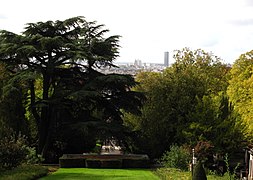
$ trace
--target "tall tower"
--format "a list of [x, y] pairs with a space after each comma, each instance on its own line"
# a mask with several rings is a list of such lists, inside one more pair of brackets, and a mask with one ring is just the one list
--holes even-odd
[[164, 55], [164, 66], [167, 67], [169, 66], [169, 52], [165, 52]]

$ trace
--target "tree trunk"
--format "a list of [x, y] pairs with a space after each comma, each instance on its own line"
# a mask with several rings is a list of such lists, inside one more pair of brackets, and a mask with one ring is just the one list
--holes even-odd
[[44, 103], [41, 110], [41, 120], [38, 128], [39, 140], [38, 149], [38, 153], [42, 155], [42, 156], [44, 159], [47, 152], [48, 146], [48, 144], [47, 146], [49, 140], [48, 139], [50, 122], [50, 112], [48, 98], [49, 100], [49, 94], [50, 80], [49, 76], [45, 75], [44, 74], [43, 83], [43, 98], [42, 98], [44, 102], [42, 103]]
[[42, 157], [46, 157], [47, 152], [50, 145], [53, 131], [55, 121], [54, 112], [54, 108], [50, 105], [49, 104], [48, 113], [49, 113], [48, 118], [49, 119], [48, 123], [47, 134], [46, 136], [44, 145], [41, 153], [42, 155]]

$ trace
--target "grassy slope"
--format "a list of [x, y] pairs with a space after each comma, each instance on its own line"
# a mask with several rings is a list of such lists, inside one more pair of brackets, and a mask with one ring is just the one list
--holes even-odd
[[[192, 178], [191, 172], [187, 171], [182, 171], [178, 169], [172, 168], [161, 168], [159, 169], [158, 169], [154, 172], [163, 180], [191, 180]], [[208, 180], [229, 180], [230, 178], [227, 173], [223, 176], [209, 175], [207, 177]]]
[[[0, 171], [0, 180], [29, 180], [36, 179], [39, 177], [45, 176], [48, 172], [55, 172], [51, 175], [41, 178], [42, 180], [67, 179], [92, 179], [96, 180], [109, 179], [133, 179], [140, 180], [138, 179], [153, 180], [160, 179], [149, 170], [139, 169], [98, 169], [76, 168], [65, 168], [60, 169], [56, 172], [55, 171], [59, 168], [53, 167], [34, 166], [30, 166], [23, 166], [7, 171]], [[172, 168], [161, 168], [154, 171], [162, 180], [191, 180], [191, 173], [182, 171]], [[227, 174], [222, 177], [212, 175], [208, 175], [207, 180], [225, 180], [230, 179]]]
[[63, 179], [74, 180], [78, 179], [97, 180], [107, 180], [111, 179], [115, 180], [118, 179], [122, 180], [125, 179], [129, 179], [134, 180], [134, 179], [138, 180], [142, 179], [149, 180], [158, 180], [159, 178], [153, 174], [150, 170], [138, 169], [99, 169], [79, 168], [60, 168], [59, 170], [51, 175], [50, 175], [40, 179], [43, 180], [52, 180]]
[[48, 172], [48, 168], [46, 167], [34, 165], [24, 165], [11, 170], [4, 171], [0, 171], [0, 180], [27, 180], [36, 179], [40, 177], [45, 176]]

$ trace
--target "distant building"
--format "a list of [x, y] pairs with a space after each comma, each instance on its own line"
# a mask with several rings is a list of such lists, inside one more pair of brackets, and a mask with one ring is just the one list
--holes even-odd
[[134, 65], [138, 67], [141, 67], [142, 65], [142, 64], [141, 60], [135, 60]]
[[165, 52], [164, 55], [164, 66], [167, 67], [169, 66], [169, 52]]

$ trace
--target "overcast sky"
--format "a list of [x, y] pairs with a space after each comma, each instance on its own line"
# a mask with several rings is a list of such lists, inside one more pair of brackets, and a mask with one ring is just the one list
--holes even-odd
[[[241, 54], [253, 49], [253, 0], [71, 0], [3, 0], [0, 4], [0, 29], [3, 29], [18, 33], [22, 32], [26, 23], [51, 20], [64, 20], [71, 17], [78, 16], [85, 16], [87, 21], [96, 21], [100, 24], [105, 24], [106, 28], [110, 30], [110, 35], [121, 35], [120, 43], [121, 47], [120, 52], [120, 56], [117, 61], [126, 62], [134, 62], [135, 58], [146, 62], [163, 63], [164, 52], [168, 51], [173, 55], [173, 50], [188, 47], [192, 49], [200, 48], [222, 58], [225, 63], [233, 63]], [[170, 59], [171, 64], [174, 61]]]

